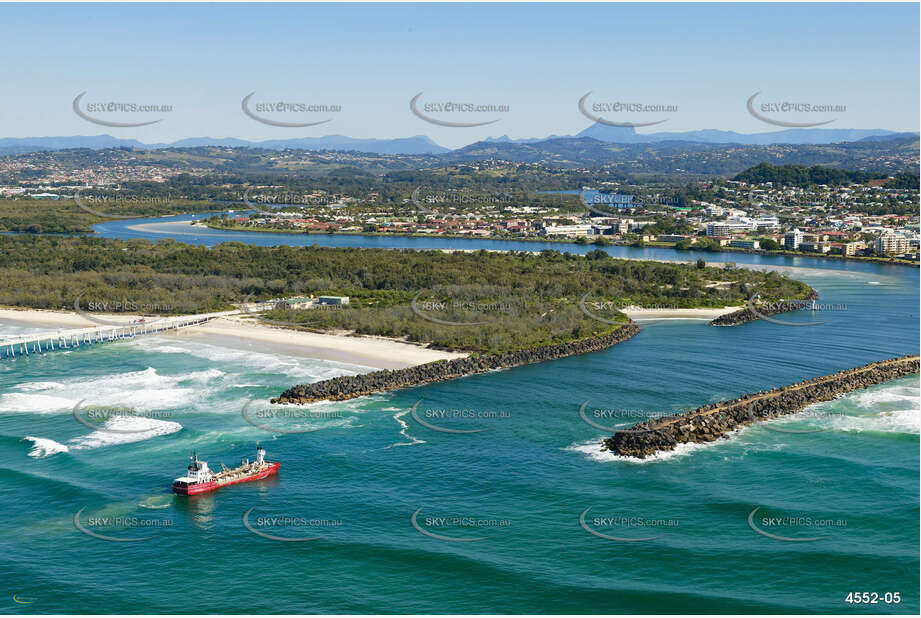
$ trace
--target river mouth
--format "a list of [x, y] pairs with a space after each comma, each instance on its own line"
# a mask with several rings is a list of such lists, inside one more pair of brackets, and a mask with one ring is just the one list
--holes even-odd
[[[44, 573], [54, 590], [31, 596], [50, 609], [125, 610], [124, 602], [112, 596], [77, 601], [64, 591], [75, 583], [91, 591], [99, 576], [181, 587], [196, 567], [187, 563], [189, 552], [209, 555], [208, 572], [231, 573], [257, 540], [266, 552], [286, 551], [248, 533], [240, 520], [245, 511], [343, 522], [308, 534], [320, 544], [285, 553], [286, 564], [316, 581], [315, 608], [363, 610], [343, 597], [372, 598], [377, 607], [474, 608], [473, 595], [494, 590], [499, 576], [510, 610], [541, 613], [548, 598], [566, 598], [572, 612], [685, 610], [689, 588], [700, 611], [777, 611], [778, 596], [758, 578], [735, 578], [732, 594], [748, 599], [743, 605], [712, 589], [725, 573], [756, 569], [785, 575], [783, 603], [786, 610], [825, 612], [841, 596], [841, 581], [864, 581], [869, 568], [889, 573], [889, 588], [914, 589], [915, 575], [900, 567], [917, 552], [918, 380], [903, 378], [821, 404], [825, 413], [749, 425], [722, 440], [684, 447], [640, 461], [599, 450], [606, 433], [581, 419], [579, 406], [670, 414], [898, 355], [917, 354], [919, 289], [915, 270], [881, 265], [738, 255], [753, 267], [779, 269], [819, 290], [821, 302], [846, 305], [847, 311], [829, 312], [827, 324], [798, 329], [759, 320], [730, 328], [710, 328], [704, 320], [656, 320], [630, 340], [602, 351], [343, 401], [290, 406], [268, 419], [257, 414], [286, 388], [368, 370], [226, 341], [172, 336], [29, 360], [0, 372], [0, 415], [5, 449], [0, 449], [0, 486], [14, 490], [22, 508], [10, 511], [0, 551], [38, 561], [94, 561], [95, 572]], [[163, 498], [193, 449], [228, 464], [258, 441], [283, 465], [276, 481], [241, 485], [192, 502]], [[144, 415], [162, 415], [183, 429], [134, 441], [111, 441], [82, 448], [92, 431], [75, 422], [67, 402], [96, 395], [104, 405], [130, 405]], [[129, 551], [75, 532], [69, 519], [86, 498], [93, 501], [88, 512], [106, 507], [128, 515], [154, 510], [176, 525]], [[425, 528], [443, 536], [486, 540], [461, 544], [429, 537], [412, 528], [411, 516], [423, 506], [418, 518], [460, 515], [511, 522], [509, 526], [455, 531]], [[245, 613], [278, 580], [241, 579], [225, 606]], [[805, 515], [849, 524], [817, 531], [773, 528], [761, 518]], [[334, 236], [331, 242], [426, 244], [452, 250], [472, 241]], [[368, 550], [373, 549], [375, 566], [408, 583], [398, 589], [367, 588]], [[607, 247], [624, 257], [681, 260], [673, 251]], [[496, 416], [444, 420], [430, 411], [496, 412]], [[256, 423], [294, 433], [269, 433], [246, 422], [240, 410], [248, 400]], [[325, 236], [262, 238], [259, 244], [325, 241]], [[750, 529], [747, 518], [757, 508], [752, 521], [761, 531], [791, 539], [824, 537], [808, 543], [777, 540]], [[23, 590], [33, 591], [14, 563], [0, 559]], [[211, 229], [200, 245], [235, 239], [233, 235]], [[607, 526], [607, 519], [642, 518], [643, 526]], [[530, 242], [504, 247], [476, 240], [474, 248], [537, 248]], [[147, 609], [169, 612], [169, 602], [153, 595]], [[590, 506], [585, 525], [618, 541], [596, 536], [580, 527], [579, 518]], [[452, 586], [443, 574], [448, 563], [464, 586]], [[207, 612], [206, 603], [189, 598], [187, 610]], [[585, 247], [555, 243], [548, 248], [581, 252]], [[486, 431], [450, 433], [422, 425], [413, 415], [436, 428]], [[796, 434], [770, 430], [774, 428], [824, 431]], [[661, 588], [663, 573], [681, 586]], [[163, 238], [144, 228], [125, 232]], [[884, 517], [876, 511], [880, 500], [887, 500]]]

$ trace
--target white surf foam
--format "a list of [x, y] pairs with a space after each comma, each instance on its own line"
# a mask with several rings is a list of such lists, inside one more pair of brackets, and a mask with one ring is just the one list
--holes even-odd
[[409, 434], [409, 426], [407, 422], [402, 419], [405, 415], [409, 414], [410, 410], [403, 410], [394, 415], [393, 418], [401, 427], [399, 434], [411, 441], [407, 442], [398, 442], [390, 445], [385, 448], [391, 448], [401, 446], [408, 446], [425, 443], [426, 441], [418, 438]]
[[15, 387], [22, 391], [37, 391], [61, 387], [63, 384], [59, 382], [35, 382], [33, 383], [27, 383], [19, 385]]
[[[141, 441], [177, 432], [183, 427], [177, 422], [142, 417], [122, 416], [115, 416], [106, 421], [100, 430], [94, 431], [89, 434], [68, 440], [67, 444], [62, 444], [50, 439], [26, 436], [26, 439], [33, 442], [33, 446], [28, 455], [35, 458], [44, 458], [58, 453], [82, 450], [89, 450], [104, 447]], [[129, 433], [114, 433], [117, 432], [131, 432]]]
[[21, 393], [12, 392], [0, 395], [0, 412], [15, 412], [48, 413], [72, 409], [77, 402], [69, 398], [55, 395]]
[[921, 434], [921, 387], [914, 379], [911, 384], [903, 381], [876, 386], [864, 391], [860, 391], [843, 396], [833, 401], [818, 405], [826, 406], [825, 411], [842, 412], [838, 414], [829, 414], [827, 424], [828, 429], [850, 432], [872, 432]]
[[[87, 435], [70, 440], [71, 448], [75, 450], [93, 449], [102, 447], [136, 442], [174, 433], [183, 428], [178, 422], [143, 417], [121, 416], [114, 416], [104, 423], [101, 430], [95, 431]], [[113, 433], [115, 432], [131, 432], [129, 433]]]
[[70, 448], [51, 439], [39, 438], [31, 436], [26, 436], [25, 439], [31, 441], [33, 444], [28, 456], [35, 458], [41, 458], [50, 456], [62, 452], [68, 452]]
[[921, 403], [921, 390], [918, 386], [906, 385], [890, 385], [880, 389], [874, 389], [858, 392], [846, 398], [850, 400], [859, 407], [871, 409], [885, 403], [904, 402], [912, 407], [918, 408]]
[[[293, 378], [309, 382], [347, 375], [354, 375], [371, 371], [370, 367], [317, 359], [301, 358], [223, 347], [211, 344], [179, 342], [163, 339], [145, 340], [143, 350], [167, 354], [180, 354], [193, 356], [217, 363], [230, 363], [235, 366], [245, 368], [250, 373], [264, 373], [283, 374]], [[141, 342], [135, 340], [132, 345], [141, 346]]]
[[[241, 413], [244, 405], [249, 404], [248, 416], [252, 423], [283, 432], [310, 432], [327, 429], [361, 427], [359, 413], [364, 412], [357, 401], [343, 402], [320, 401], [309, 404], [270, 404], [268, 400], [257, 400], [241, 399], [236, 409]], [[261, 417], [257, 412], [261, 409], [267, 409], [285, 411], [290, 409], [290, 415], [280, 414], [275, 417]]]
[[921, 434], [921, 411], [916, 408], [910, 409], [881, 412], [871, 415], [851, 415], [832, 418], [829, 424], [831, 429], [849, 432], [873, 432], [892, 433]]
[[662, 451], [643, 459], [635, 457], [617, 455], [610, 451], [601, 451], [602, 437], [582, 443], [575, 443], [562, 450], [581, 453], [589, 460], [600, 462], [617, 462], [633, 464], [653, 464], [687, 456], [695, 452], [727, 443], [729, 439], [723, 438], [709, 443], [686, 443], [678, 444], [672, 451]]
[[173, 376], [159, 374], [154, 368], [145, 370], [69, 380], [62, 382], [38, 382], [18, 384], [0, 397], [0, 412], [59, 413], [68, 413], [81, 401], [86, 401], [86, 405], [109, 406], [130, 406], [136, 410], [145, 411], [168, 408], [180, 408], [207, 397], [211, 391], [203, 386], [218, 381], [225, 374], [219, 370], [214, 369]]

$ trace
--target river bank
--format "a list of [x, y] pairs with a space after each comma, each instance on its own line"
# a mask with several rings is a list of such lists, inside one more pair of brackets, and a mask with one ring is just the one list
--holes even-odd
[[[575, 244], [580, 246], [602, 248], [610, 246], [671, 249], [678, 255], [686, 251], [676, 249], [676, 243], [655, 241], [639, 243], [628, 241], [614, 241], [601, 237], [605, 242], [588, 241], [584, 243], [572, 238], [534, 237], [510, 237], [490, 235], [436, 234], [377, 232], [326, 232], [295, 230], [280, 228], [267, 228], [261, 229], [250, 226], [233, 225], [221, 226], [209, 224], [205, 221], [198, 221], [190, 225], [226, 232], [235, 232], [271, 234], [283, 234], [299, 236], [353, 236], [372, 237], [441, 238], [463, 240], [479, 239], [484, 240], [563, 244]], [[878, 256], [849, 256], [845, 255], [778, 250], [751, 249], [725, 246], [711, 254], [732, 253], [769, 256], [806, 257], [824, 260], [832, 260], [907, 266], [918, 268], [921, 262]]]
[[745, 425], [797, 412], [809, 405], [834, 399], [840, 395], [919, 372], [919, 356], [906, 356], [878, 362], [777, 388], [747, 395], [731, 400], [706, 405], [685, 413], [667, 416], [636, 424], [627, 429], [619, 431], [602, 443], [602, 449], [624, 456], [635, 457], [642, 459], [662, 451], [673, 451], [679, 444], [695, 442], [712, 442]]
[[[921, 262], [878, 256], [851, 256], [836, 254], [828, 254], [792, 251], [780, 250], [773, 250], [751, 249], [736, 247], [722, 247], [719, 253], [738, 253], [768, 256], [807, 257], [819, 259], [828, 259], [833, 260], [908, 266], [916, 268], [921, 267]], [[661, 246], [674, 248], [674, 244], [664, 242]]]

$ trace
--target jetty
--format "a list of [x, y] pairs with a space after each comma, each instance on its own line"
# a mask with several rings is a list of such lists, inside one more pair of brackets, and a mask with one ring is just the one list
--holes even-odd
[[129, 339], [141, 336], [173, 331], [202, 324], [218, 317], [240, 314], [240, 309], [213, 313], [188, 315], [129, 322], [118, 324], [35, 333], [0, 340], [0, 360], [8, 360], [56, 351], [73, 350], [92, 345]]
[[637, 424], [616, 433], [602, 442], [602, 449], [624, 456], [645, 458], [661, 451], [673, 450], [678, 444], [695, 442], [699, 443], [714, 441], [745, 425], [795, 413], [812, 404], [831, 400], [840, 395], [909, 375], [919, 373], [919, 355], [895, 358], [878, 362], [766, 391], [745, 395], [735, 399], [707, 405], [688, 412], [658, 418]]
[[[10, 360], [55, 351], [72, 350], [91, 345], [128, 339], [196, 326], [217, 318], [244, 314], [253, 316], [257, 313], [272, 309], [296, 299], [275, 299], [267, 301], [256, 301], [248, 304], [244, 302], [239, 304], [235, 309], [211, 313], [149, 318], [140, 318], [122, 323], [105, 323], [99, 326], [69, 329], [28, 334], [0, 339], [0, 360]], [[83, 317], [91, 321], [97, 320], [82, 313]]]

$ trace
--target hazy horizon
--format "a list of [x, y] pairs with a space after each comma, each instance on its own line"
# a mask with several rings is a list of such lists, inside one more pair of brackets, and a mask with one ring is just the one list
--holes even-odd
[[[490, 138], [526, 139], [576, 134], [593, 123], [578, 107], [584, 96], [587, 111], [618, 123], [637, 122], [639, 134], [714, 129], [749, 134], [784, 130], [751, 114], [745, 104], [759, 91], [753, 107], [779, 123], [821, 124], [821, 128], [918, 131], [919, 73], [918, 49], [918, 4], [532, 5], [522, 12], [513, 5], [249, 5], [70, 4], [66, 5], [1, 5], [0, 14], [8, 27], [0, 48], [11, 61], [0, 70], [5, 82], [18, 84], [15, 95], [8, 96], [0, 137], [109, 135], [150, 144], [199, 137], [264, 140], [341, 135], [362, 139], [391, 139], [423, 135], [450, 149]], [[169, 106], [169, 111], [112, 113], [104, 108], [108, 103]], [[73, 100], [85, 92], [78, 105], [92, 118], [124, 123], [159, 122], [135, 127], [105, 127], [77, 115]], [[447, 102], [488, 107], [498, 111], [441, 113], [433, 110]], [[777, 107], [788, 103], [830, 106], [836, 112], [788, 113]], [[297, 106], [323, 106], [334, 111], [257, 111], [276, 102]], [[244, 114], [242, 100], [253, 92], [248, 108], [265, 122]], [[612, 104], [630, 106], [632, 111], [596, 111]], [[312, 124], [305, 127], [278, 126], [277, 122]], [[667, 111], [636, 111], [635, 106], [649, 106]], [[410, 111], [410, 101], [418, 95], [417, 112]]]

